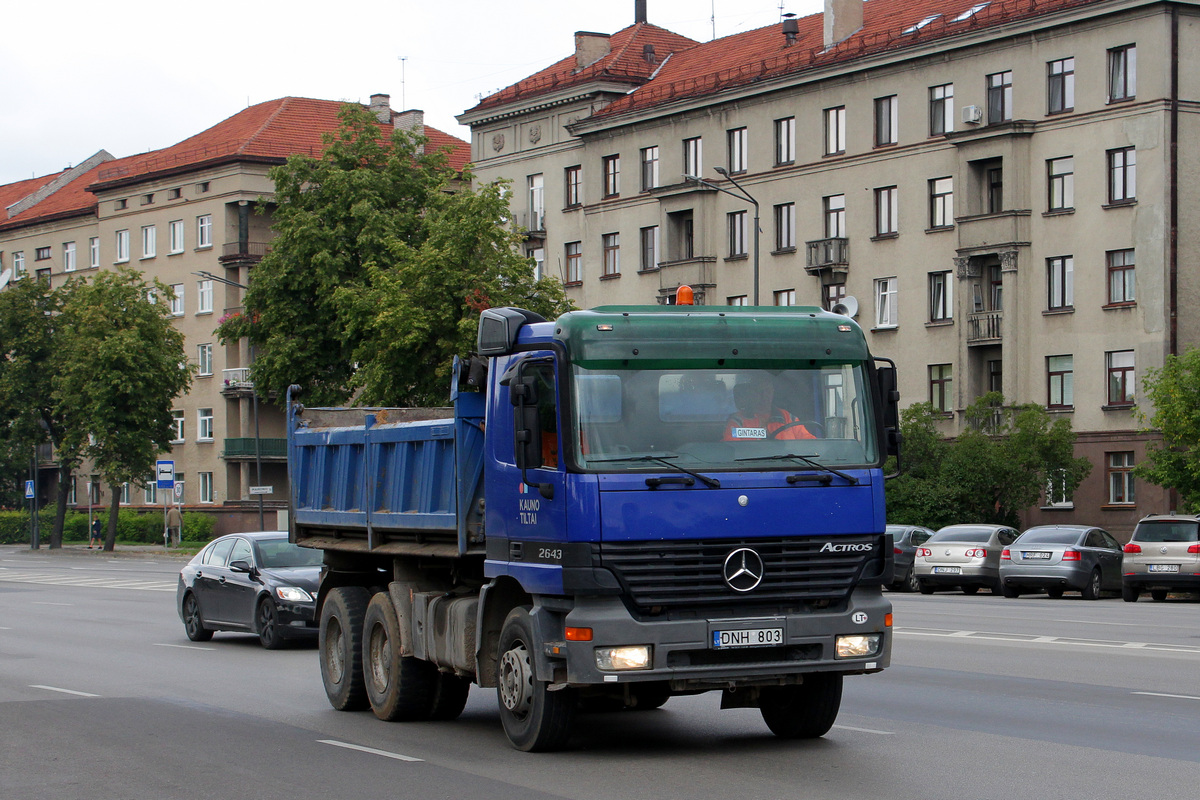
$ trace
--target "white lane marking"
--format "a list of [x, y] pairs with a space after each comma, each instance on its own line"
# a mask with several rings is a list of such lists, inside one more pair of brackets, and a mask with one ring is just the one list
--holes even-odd
[[169, 592], [175, 592], [178, 581], [171, 581], [122, 578], [107, 579], [46, 573], [23, 574], [4, 572], [0, 572], [0, 581], [4, 581], [31, 584], [62, 586], [74, 586], [88, 588], [103, 588]]
[[94, 698], [100, 697], [100, 695], [62, 688], [43, 685], [30, 685], [30, 688], [33, 688], [62, 693], [76, 696]]
[[1042, 644], [1060, 646], [1073, 646], [1099, 648], [1134, 649], [1140, 651], [1169, 652], [1185, 654], [1200, 654], [1200, 647], [1191, 645], [1181, 645], [1161, 643], [1128, 642], [1044, 636], [1030, 634], [966, 631], [954, 631], [931, 629], [921, 629], [895, 628], [894, 633], [900, 635], [957, 639], [969, 638], [973, 640], [996, 641], [1014, 644]]
[[423, 762], [423, 759], [376, 749], [333, 740], [316, 740], [320, 743], [352, 750], [408, 762]]
[[1150, 692], [1135, 691], [1131, 694], [1139, 695], [1159, 697], [1175, 699], [1180, 699], [1200, 701], [1200, 697], [1195, 696]]
[[217, 648], [192, 645], [185, 645], [166, 643], [154, 643], [153, 646], [168, 647], [172, 648], [196, 650], [207, 651], [212, 651]]
[[59, 606], [60, 607], [70, 607], [74, 604], [67, 603], [49, 602], [33, 601], [29, 604], [34, 605]]
[[832, 727], [839, 729], [851, 731], [882, 735], [895, 735], [895, 732], [889, 731], [884, 731], [836, 724]]

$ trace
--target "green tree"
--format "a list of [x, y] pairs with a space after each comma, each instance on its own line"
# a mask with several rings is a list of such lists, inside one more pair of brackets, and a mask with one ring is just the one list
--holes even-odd
[[167, 303], [151, 301], [150, 292], [165, 298], [170, 288], [158, 282], [148, 287], [140, 273], [125, 269], [98, 274], [92, 281], [72, 281], [63, 302], [55, 345], [65, 353], [53, 380], [55, 402], [79, 404], [87, 424], [72, 425], [65, 438], [68, 447], [78, 447], [110, 485], [112, 499], [104, 548], [111, 551], [114, 546], [121, 484], [143, 480], [151, 470], [156, 455], [167, 450], [173, 437], [172, 410], [174, 398], [189, 388], [194, 368], [186, 363], [183, 334], [174, 327]]
[[1142, 388], [1152, 412], [1140, 405], [1135, 411], [1137, 418], [1148, 431], [1159, 431], [1162, 440], [1148, 444], [1146, 458], [1133, 469], [1134, 475], [1156, 485], [1178, 491], [1182, 508], [1191, 512], [1200, 507], [1200, 350], [1190, 347], [1181, 355], [1169, 355], [1161, 369], [1147, 371]]
[[468, 351], [479, 310], [492, 305], [521, 305], [551, 317], [569, 307], [560, 286], [551, 280], [535, 281], [529, 259], [518, 255], [519, 236], [501, 224], [508, 211], [500, 186], [488, 186], [477, 192], [456, 186], [444, 152], [424, 152], [425, 139], [399, 129], [388, 138], [368, 110], [349, 104], [342, 109], [340, 129], [327, 137], [321, 158], [297, 155], [269, 173], [276, 186], [272, 249], [255, 268], [245, 299], [245, 313], [224, 320], [217, 331], [224, 342], [246, 336], [258, 349], [252, 372], [256, 385], [281, 393], [292, 382], [304, 386], [306, 400], [313, 404], [338, 404], [360, 389], [362, 401], [390, 405], [416, 405], [446, 401], [451, 355]]

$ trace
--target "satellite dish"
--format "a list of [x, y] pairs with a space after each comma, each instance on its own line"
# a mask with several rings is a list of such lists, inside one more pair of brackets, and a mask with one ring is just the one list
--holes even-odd
[[830, 310], [833, 313], [847, 316], [853, 318], [857, 316], [859, 308], [858, 300], [852, 296], [847, 296], [839, 302], [833, 305]]
[[0, 290], [4, 289], [10, 281], [12, 272], [11, 269], [5, 269], [0, 275]]

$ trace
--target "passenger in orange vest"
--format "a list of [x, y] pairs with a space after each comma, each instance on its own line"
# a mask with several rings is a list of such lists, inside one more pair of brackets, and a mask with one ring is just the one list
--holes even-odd
[[747, 380], [736, 384], [733, 391], [734, 401], [738, 411], [728, 419], [723, 440], [730, 441], [775, 439], [785, 440], [812, 439], [817, 438], [787, 410], [774, 406], [774, 384], [770, 377], [765, 375], [753, 375]]

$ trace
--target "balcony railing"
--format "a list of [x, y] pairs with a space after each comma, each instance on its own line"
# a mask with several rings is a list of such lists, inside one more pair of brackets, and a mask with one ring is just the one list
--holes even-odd
[[849, 261], [849, 240], [845, 238], [827, 238], [807, 242], [806, 270], [811, 274], [816, 274], [823, 270], [832, 270], [844, 273], [848, 271]]
[[[256, 439], [252, 437], [245, 438], [225, 438], [222, 458], [229, 459], [254, 459], [256, 452]], [[286, 438], [259, 438], [259, 451], [262, 458], [278, 459], [286, 457]]]
[[224, 386], [228, 388], [253, 388], [253, 383], [250, 378], [250, 368], [244, 366], [243, 368], [227, 369], [222, 370], [224, 383]]
[[1002, 311], [973, 312], [968, 316], [967, 341], [968, 345], [990, 344], [1000, 342], [1002, 338]]
[[244, 261], [257, 262], [270, 251], [271, 247], [269, 243], [259, 242], [238, 242], [224, 244], [222, 250], [222, 254], [218, 260], [223, 263], [235, 261]]

